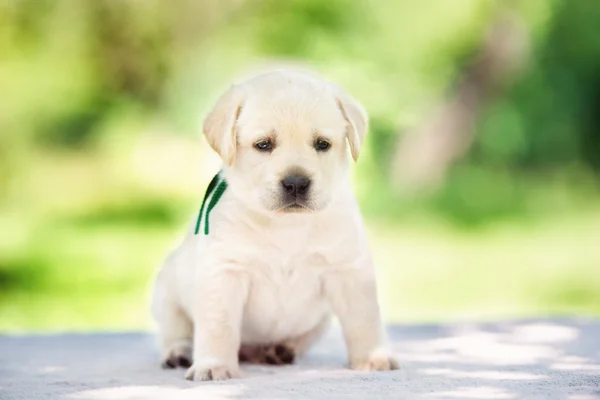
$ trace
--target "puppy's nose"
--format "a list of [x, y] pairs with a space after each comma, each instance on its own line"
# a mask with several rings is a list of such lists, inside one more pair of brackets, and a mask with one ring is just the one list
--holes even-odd
[[308, 190], [311, 183], [311, 180], [307, 177], [303, 175], [291, 175], [284, 178], [281, 182], [281, 184], [285, 192], [290, 195], [296, 197], [306, 194]]

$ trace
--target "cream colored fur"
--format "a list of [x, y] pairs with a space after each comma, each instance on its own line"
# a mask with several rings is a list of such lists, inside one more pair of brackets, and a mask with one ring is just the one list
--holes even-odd
[[[220, 98], [204, 124], [204, 132], [210, 145], [224, 160], [223, 174], [230, 185], [210, 215], [210, 235], [194, 234], [193, 223], [182, 243], [167, 259], [157, 277], [153, 301], [153, 313], [159, 326], [163, 358], [193, 355], [193, 364], [185, 376], [198, 380], [217, 380], [239, 377], [238, 350], [242, 344], [286, 344], [300, 355], [325, 331], [333, 314], [338, 317], [344, 332], [351, 368], [368, 371], [396, 369], [398, 365], [386, 348], [378, 304], [374, 270], [358, 206], [350, 188], [348, 172], [348, 144], [353, 158], [357, 159], [367, 128], [367, 118], [360, 105], [340, 89], [315, 77], [294, 72], [275, 72], [258, 76], [231, 88]], [[299, 168], [311, 178], [310, 199], [302, 211], [289, 212], [282, 206], [280, 181], [293, 168]], [[253, 145], [264, 138], [272, 139], [276, 145], [272, 152], [259, 152]], [[315, 151], [315, 138], [324, 138], [332, 145], [327, 152]]]

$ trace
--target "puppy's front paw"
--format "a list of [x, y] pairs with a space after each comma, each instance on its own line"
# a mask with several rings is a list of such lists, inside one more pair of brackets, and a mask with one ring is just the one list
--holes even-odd
[[399, 365], [393, 356], [386, 351], [379, 350], [371, 353], [366, 359], [362, 360], [355, 361], [351, 363], [351, 369], [359, 371], [386, 371], [395, 370], [399, 369]]
[[194, 363], [188, 370], [185, 376], [186, 379], [200, 381], [210, 381], [225, 380], [240, 377], [239, 369], [237, 366], [233, 367], [221, 364], [209, 366], [207, 365], [202, 365]]

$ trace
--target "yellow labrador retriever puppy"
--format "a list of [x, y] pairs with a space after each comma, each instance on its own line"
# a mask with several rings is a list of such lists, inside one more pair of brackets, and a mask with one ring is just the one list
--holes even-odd
[[153, 300], [153, 314], [159, 326], [164, 367], [189, 367], [186, 378], [197, 380], [220, 380], [239, 377], [239, 361], [275, 364], [290, 363], [320, 337], [328, 326], [332, 315], [337, 315], [343, 329], [351, 368], [364, 371], [396, 370], [397, 363], [386, 348], [378, 304], [374, 270], [360, 213], [349, 183], [348, 142], [352, 157], [356, 160], [367, 129], [367, 118], [361, 106], [339, 88], [311, 76], [295, 72], [275, 72], [259, 76], [232, 87], [220, 98], [204, 124], [204, 133], [210, 145], [223, 159], [223, 168], [210, 184], [201, 209], [183, 242], [167, 259], [157, 277]]

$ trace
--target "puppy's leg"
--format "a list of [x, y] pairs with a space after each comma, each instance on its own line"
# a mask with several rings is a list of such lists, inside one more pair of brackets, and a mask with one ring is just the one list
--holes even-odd
[[243, 273], [229, 269], [223, 265], [218, 265], [211, 273], [205, 274], [196, 281], [193, 317], [194, 327], [194, 362], [186, 374], [186, 378], [192, 380], [222, 380], [239, 377], [238, 351], [240, 343], [242, 314], [248, 291], [248, 277]]
[[170, 285], [173, 271], [175, 267], [169, 258], [157, 277], [153, 294], [152, 305], [152, 313], [158, 325], [163, 368], [188, 367], [191, 365], [191, 360], [193, 327], [191, 321], [174, 299]]
[[398, 364], [385, 347], [385, 341], [377, 297], [375, 278], [371, 270], [352, 266], [346, 269], [332, 273], [325, 277], [324, 287], [333, 309], [340, 321], [344, 334], [349, 356], [350, 367], [355, 370], [372, 371], [381, 371], [398, 369]]
[[180, 307], [172, 303], [166, 303], [162, 305], [162, 309], [157, 319], [159, 325], [162, 355], [162, 368], [173, 368], [180, 367], [189, 368], [192, 364], [192, 342], [193, 328], [191, 320], [185, 314]]

